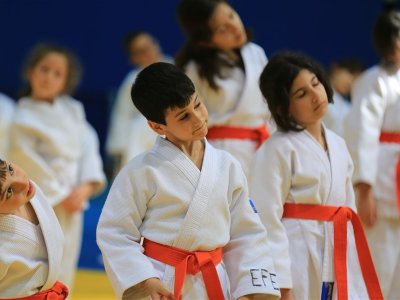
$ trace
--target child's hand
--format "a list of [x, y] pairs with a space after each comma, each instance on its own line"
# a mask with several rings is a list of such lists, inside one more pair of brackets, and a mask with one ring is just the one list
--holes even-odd
[[372, 187], [368, 184], [364, 183], [360, 183], [356, 185], [356, 201], [358, 214], [366, 227], [371, 227], [375, 224], [377, 216], [376, 203], [374, 198], [373, 193]]
[[281, 298], [279, 299], [284, 300], [293, 300], [295, 299], [293, 293], [291, 289], [280, 289], [281, 294]]
[[173, 294], [169, 291], [161, 281], [160, 279], [156, 278], [150, 278], [148, 279], [143, 281], [141, 284], [147, 291], [151, 297], [152, 300], [174, 300], [175, 298]]
[[91, 183], [86, 183], [79, 186], [78, 186], [61, 202], [61, 206], [68, 212], [72, 213], [83, 210], [85, 206], [86, 201], [90, 198], [93, 192], [93, 187]]

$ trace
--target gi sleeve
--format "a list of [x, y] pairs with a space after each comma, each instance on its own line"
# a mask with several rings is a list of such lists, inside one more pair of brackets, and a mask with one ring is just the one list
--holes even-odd
[[114, 180], [102, 211], [97, 228], [97, 243], [101, 251], [105, 267], [107, 274], [116, 293], [118, 299], [127, 298], [128, 294], [132, 299], [137, 299], [145, 296], [145, 291], [137, 284], [147, 279], [158, 276], [151, 263], [148, 257], [143, 254], [144, 250], [140, 243], [141, 235], [139, 228], [146, 212], [147, 201], [145, 196], [146, 192], [145, 187], [137, 188], [134, 178], [145, 178], [142, 174], [134, 172], [127, 167], [124, 167]]
[[286, 157], [278, 151], [284, 146], [276, 147], [271, 142], [273, 136], [259, 148], [253, 160], [249, 180], [250, 196], [253, 200], [259, 214], [261, 221], [267, 230], [268, 234], [268, 247], [266, 251], [273, 259], [280, 288], [292, 288], [291, 262], [289, 252], [289, 243], [285, 228], [281, 220], [283, 213], [283, 206], [287, 198], [289, 192], [291, 179], [290, 157]]
[[233, 298], [236, 299], [241, 296], [249, 294], [268, 294], [267, 299], [276, 299], [280, 297], [280, 293], [273, 262], [267, 248], [267, 233], [261, 222], [257, 213], [257, 209], [249, 198], [246, 178], [238, 162], [235, 163], [231, 180], [232, 184], [232, 200], [230, 210], [231, 217], [230, 240], [223, 250], [224, 254], [224, 260], [229, 278]]

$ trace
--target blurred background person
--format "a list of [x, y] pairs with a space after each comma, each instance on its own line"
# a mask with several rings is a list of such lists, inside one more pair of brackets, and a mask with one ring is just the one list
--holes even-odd
[[327, 127], [341, 136], [343, 136], [343, 125], [344, 119], [350, 109], [351, 101], [350, 97], [351, 89], [355, 81], [364, 69], [363, 63], [359, 60], [354, 58], [347, 58], [345, 59], [338, 59], [332, 63], [329, 72], [330, 83], [333, 89], [333, 103], [329, 104], [327, 114], [324, 116], [323, 121]]
[[352, 92], [352, 106], [345, 120], [345, 137], [349, 150], [354, 162], [353, 182], [355, 186], [358, 213], [363, 221], [371, 252], [385, 299], [400, 299], [400, 287], [398, 280], [400, 272], [400, 117], [400, 10], [388, 9], [380, 14], [376, 21], [373, 32], [373, 41], [380, 59], [379, 63], [366, 70], [355, 83]]
[[252, 42], [250, 32], [245, 27], [238, 13], [225, 0], [181, 0], [178, 6], [178, 18], [181, 26], [187, 37], [186, 42], [176, 57], [176, 63], [192, 80], [200, 97], [206, 106], [209, 113], [209, 131], [207, 135], [208, 141], [217, 148], [226, 150], [239, 160], [247, 177], [251, 160], [256, 150], [269, 135], [267, 122], [271, 116], [258, 86], [259, 75], [267, 63], [267, 57], [262, 47]]
[[129, 32], [125, 38], [123, 44], [126, 53], [133, 68], [126, 76], [118, 90], [113, 106], [108, 135], [106, 143], [106, 151], [111, 161], [114, 176], [124, 164], [132, 157], [142, 152], [151, 148], [154, 143], [156, 135], [147, 125], [147, 121], [137, 110], [132, 104], [130, 93], [131, 87], [135, 80], [137, 75], [142, 69], [151, 64], [157, 62], [167, 62], [172, 63], [172, 58], [163, 53], [158, 41], [150, 33], [140, 30]]

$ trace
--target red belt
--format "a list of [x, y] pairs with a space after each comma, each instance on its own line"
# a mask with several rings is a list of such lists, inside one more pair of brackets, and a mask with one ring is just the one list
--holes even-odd
[[284, 206], [283, 218], [287, 218], [306, 219], [322, 221], [333, 221], [334, 229], [334, 262], [336, 279], [338, 286], [338, 300], [348, 299], [347, 274], [347, 262], [346, 258], [347, 246], [347, 221], [351, 221], [353, 228], [358, 256], [364, 281], [367, 288], [368, 294], [370, 299], [383, 299], [382, 293], [380, 287], [373, 262], [370, 253], [360, 218], [351, 208], [343, 207], [304, 204], [287, 203]]
[[67, 298], [68, 294], [68, 289], [65, 285], [58, 281], [50, 288], [50, 289], [36, 293], [36, 294], [30, 296], [18, 298], [4, 299], [2, 300], [63, 300]]
[[211, 140], [216, 139], [237, 139], [252, 140], [257, 142], [257, 148], [269, 137], [269, 133], [265, 125], [255, 128], [249, 128], [230, 126], [214, 126], [208, 129], [207, 139]]
[[223, 294], [219, 278], [215, 266], [221, 262], [222, 258], [222, 249], [220, 248], [207, 252], [192, 252], [173, 247], [160, 244], [144, 239], [143, 247], [145, 248], [144, 254], [154, 259], [175, 267], [174, 295], [176, 299], [180, 299], [184, 283], [187, 273], [194, 275], [201, 271], [205, 285], [207, 293], [209, 299], [224, 299], [224, 294]]
[[[381, 143], [395, 143], [400, 144], [400, 133], [396, 132], [382, 132], [379, 139]], [[400, 216], [400, 159], [397, 160], [396, 169], [396, 186], [397, 202], [397, 206], [399, 214]]]

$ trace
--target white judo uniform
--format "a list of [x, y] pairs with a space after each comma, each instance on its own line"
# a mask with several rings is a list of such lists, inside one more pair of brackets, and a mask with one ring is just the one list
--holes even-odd
[[[119, 299], [136, 299], [148, 297], [137, 283], [152, 277], [159, 277], [173, 292], [174, 280], [174, 268], [144, 255], [140, 241], [141, 237], [166, 245], [190, 251], [209, 251], [223, 247], [223, 261], [216, 266], [224, 294], [226, 299], [236, 299], [242, 295], [254, 293], [267, 293], [273, 300], [280, 295], [273, 264], [266, 249], [267, 234], [258, 216], [252, 208], [248, 196], [246, 180], [239, 163], [228, 153], [214, 148], [205, 140], [205, 153], [201, 172], [195, 165], [179, 148], [159, 136], [152, 150], [134, 158], [123, 168], [114, 181], [102, 211], [97, 229], [97, 241], [102, 253], [107, 274]], [[207, 299], [204, 283], [200, 272], [195, 275], [187, 275], [182, 294], [183, 299]]]
[[400, 133], [400, 71], [390, 74], [379, 66], [374, 66], [362, 74], [353, 86], [352, 95], [352, 107], [345, 121], [345, 137], [354, 162], [355, 168], [353, 183], [364, 182], [372, 186], [377, 207], [377, 223], [371, 228], [365, 228], [366, 233], [384, 296], [388, 299], [400, 299], [400, 286], [397, 281], [400, 276], [400, 226], [399, 211], [397, 206], [396, 183], [396, 167], [400, 154], [400, 144], [392, 143], [379, 143], [380, 132], [389, 132]]
[[0, 93], [0, 159], [7, 159], [8, 150], [9, 146], [9, 134], [10, 126], [15, 108], [15, 102], [10, 98], [4, 94]]
[[[298, 203], [337, 206], [347, 206], [355, 210], [355, 202], [351, 179], [353, 168], [352, 162], [346, 147], [344, 140], [331, 131], [325, 128], [326, 139], [329, 153], [326, 153], [319, 143], [307, 131], [286, 133], [279, 131], [275, 132], [258, 150], [254, 159], [249, 183], [250, 194], [259, 212], [260, 217], [268, 232], [268, 253], [273, 257], [279, 283], [282, 288], [292, 288], [295, 299], [321, 299], [322, 282], [334, 282], [333, 299], [337, 298], [337, 285], [335, 281], [333, 259], [333, 222], [323, 222], [312, 220], [291, 219], [287, 218], [282, 219], [284, 203]], [[352, 225], [348, 222], [347, 270], [348, 282], [348, 294], [350, 299], [369, 299], [361, 272], [356, 249]]]
[[[198, 67], [194, 62], [189, 62], [185, 68], [186, 74], [190, 77], [194, 84], [198, 93], [206, 106], [209, 114], [209, 127], [215, 126], [258, 127], [270, 121], [270, 113], [259, 88], [259, 77], [263, 69], [267, 63], [267, 58], [263, 49], [259, 46], [253, 43], [248, 43], [241, 48], [241, 53], [244, 65], [244, 71], [238, 67], [232, 69], [226, 70], [225, 78], [216, 77], [215, 80], [220, 89], [216, 91], [210, 87], [207, 81], [199, 76]], [[213, 140], [209, 142], [217, 148], [226, 150], [239, 160], [244, 170], [246, 175], [248, 175], [252, 157], [257, 147], [256, 141], [235, 139], [222, 139], [220, 140]]]
[[341, 95], [338, 92], [334, 91], [333, 97], [334, 103], [329, 104], [328, 111], [324, 117], [323, 120], [326, 127], [333, 131], [343, 138], [344, 135], [344, 122], [345, 118], [349, 111], [351, 107], [351, 103], [348, 101]]
[[13, 298], [29, 296], [41, 291], [51, 288], [59, 278], [61, 267], [61, 262], [63, 250], [63, 234], [53, 210], [49, 204], [38, 186], [36, 186], [36, 194], [30, 201], [39, 221], [39, 225], [36, 225], [18, 216], [9, 214], [0, 214], [0, 247], [1, 251], [0, 260], [0, 298]]
[[83, 221], [83, 212], [71, 213], [67, 212], [58, 204], [66, 198], [75, 186], [87, 182], [99, 182], [104, 185], [106, 181], [99, 152], [98, 139], [96, 132], [87, 121], [82, 104], [69, 96], [62, 96], [55, 99], [53, 104], [42, 101], [36, 101], [27, 97], [19, 100], [11, 130], [10, 159], [25, 169], [30, 176], [42, 189], [51, 206], [53, 206], [65, 236], [65, 243], [61, 281], [68, 286], [72, 286], [76, 267], [80, 252]]

